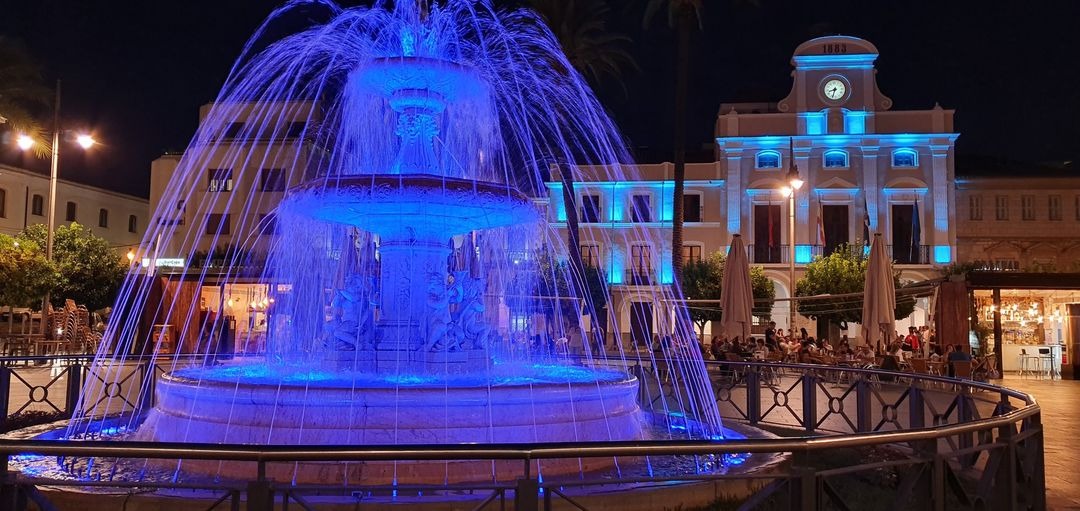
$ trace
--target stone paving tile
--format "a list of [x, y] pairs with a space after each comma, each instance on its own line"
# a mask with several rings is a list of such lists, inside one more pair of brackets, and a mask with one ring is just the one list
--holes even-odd
[[1080, 453], [1077, 449], [1077, 434], [1080, 430], [1080, 380], [1041, 380], [1008, 375], [995, 383], [1033, 395], [1042, 409], [1042, 422], [1044, 426], [1044, 448], [1048, 509], [1055, 511], [1073, 510], [1080, 511], [1080, 468]]

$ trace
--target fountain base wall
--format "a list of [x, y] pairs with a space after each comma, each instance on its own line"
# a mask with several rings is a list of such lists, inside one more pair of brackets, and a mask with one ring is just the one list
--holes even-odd
[[[196, 380], [167, 374], [157, 381], [156, 405], [138, 431], [137, 439], [168, 442], [231, 443], [267, 445], [374, 445], [544, 442], [634, 440], [642, 438], [641, 413], [637, 403], [638, 381], [630, 375], [618, 381], [512, 384], [469, 387], [407, 386], [365, 387], [275, 385]], [[278, 480], [333, 484], [362, 482], [366, 484], [510, 480], [520, 476], [524, 467], [519, 462], [373, 462], [342, 464], [309, 463], [268, 465], [268, 477]], [[243, 477], [254, 474], [254, 464], [246, 462], [204, 462], [188, 460], [183, 465], [185, 471]], [[543, 473], [552, 475], [604, 469], [615, 461], [608, 458], [542, 462]]]

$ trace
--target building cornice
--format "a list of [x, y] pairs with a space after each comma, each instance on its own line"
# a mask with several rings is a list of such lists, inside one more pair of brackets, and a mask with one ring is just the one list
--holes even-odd
[[[149, 200], [145, 198], [77, 182], [64, 179], [58, 179], [57, 182], [68, 186], [127, 200], [149, 204]], [[11, 166], [4, 164], [0, 164], [0, 172], [4, 172], [18, 174], [22, 176], [36, 179], [40, 179], [48, 183], [49, 176], [29, 170]]]

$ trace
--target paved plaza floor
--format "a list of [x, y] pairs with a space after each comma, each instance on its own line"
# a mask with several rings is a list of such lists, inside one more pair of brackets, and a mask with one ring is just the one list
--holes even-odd
[[1080, 452], [1077, 448], [1077, 435], [1080, 431], [1080, 380], [1043, 380], [1006, 375], [1005, 379], [993, 382], [1033, 395], [1042, 408], [1042, 421], [1045, 429], [1044, 442], [1046, 483], [1048, 508], [1053, 511], [1075, 510], [1080, 511]]

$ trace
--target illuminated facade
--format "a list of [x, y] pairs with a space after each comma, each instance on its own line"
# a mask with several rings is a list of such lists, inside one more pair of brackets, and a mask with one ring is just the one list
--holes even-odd
[[1041, 176], [1018, 170], [1016, 175], [1005, 177], [958, 177], [956, 184], [958, 209], [956, 221], [958, 234], [958, 260], [964, 262], [976, 262], [989, 269], [1006, 271], [1049, 272], [1080, 272], [1080, 177]]
[[[233, 135], [211, 145], [192, 144], [200, 153], [197, 157], [204, 168], [204, 174], [193, 179], [187, 176], [176, 177], [176, 170], [184, 154], [166, 154], [151, 162], [151, 185], [150, 200], [154, 226], [174, 226], [177, 233], [169, 237], [168, 246], [145, 248], [151, 255], [156, 252], [160, 258], [182, 258], [178, 244], [195, 245], [199, 251], [208, 253], [231, 246], [242, 246], [255, 251], [265, 251], [267, 243], [276, 233], [270, 224], [269, 216], [284, 196], [285, 189], [300, 183], [307, 171], [308, 157], [299, 136], [311, 113], [312, 103], [285, 102], [268, 105], [243, 105], [235, 110], [235, 117], [227, 129]], [[266, 144], [270, 141], [249, 136], [246, 130], [259, 129], [250, 125], [249, 118], [264, 114], [264, 109], [277, 109], [287, 118], [288, 132], [274, 141], [270, 157], [260, 161], [235, 162], [226, 157], [236, 145]], [[158, 205], [167, 201], [164, 195], [172, 179], [189, 179], [193, 184], [184, 197], [177, 198], [178, 207], [173, 211], [159, 210]], [[253, 206], [257, 211], [257, 217], [266, 222], [242, 222], [242, 213]], [[205, 121], [213, 105], [209, 104], [200, 107], [200, 125]], [[225, 195], [231, 200], [217, 200]], [[212, 205], [208, 211], [202, 205]]]
[[[125, 253], [130, 249], [137, 247], [144, 233], [148, 219], [148, 204], [146, 199], [66, 180], [57, 180], [54, 222], [59, 226], [76, 222], [108, 241], [118, 252]], [[49, 176], [31, 171], [0, 164], [0, 232], [11, 235], [17, 234], [30, 225], [47, 223], [49, 183]]]
[[[892, 101], [878, 90], [874, 65], [879, 51], [867, 41], [842, 35], [809, 40], [798, 47], [792, 59], [794, 80], [790, 94], [778, 103], [722, 103], [715, 127], [716, 162], [687, 165], [684, 258], [705, 257], [727, 245], [733, 233], [743, 234], [753, 264], [763, 266], [776, 285], [776, 298], [790, 297], [789, 258], [791, 242], [795, 244], [796, 279], [800, 278], [805, 264], [845, 243], [862, 242], [866, 223], [870, 233], [882, 232], [905, 280], [923, 280], [934, 275], [933, 266], [951, 263], [957, 259], [954, 186], [954, 145], [953, 112], [936, 105], [932, 109], [891, 111]], [[664, 304], [648, 303], [648, 287], [626, 279], [635, 264], [647, 270], [634, 248], [633, 232], [643, 229], [670, 229], [671, 164], [640, 166], [646, 182], [624, 183], [590, 182], [588, 169], [581, 169], [576, 189], [580, 204], [591, 193], [601, 202], [599, 221], [582, 223], [583, 254], [595, 251], [613, 286], [614, 316], [625, 334], [638, 327], [629, 323], [643, 312], [652, 312], [651, 323], [662, 326]], [[795, 240], [788, 238], [788, 200], [781, 194], [792, 162], [806, 183], [795, 195]], [[670, 282], [670, 246], [652, 248], [652, 277], [661, 284]], [[560, 183], [553, 179], [551, 217], [557, 226], [564, 226]], [[634, 201], [648, 201], [658, 213], [647, 222], [633, 222]], [[788, 308], [781, 300], [772, 313], [780, 328], [788, 328]], [[927, 321], [926, 304], [921, 303], [913, 317], [897, 326], [920, 325]], [[811, 328], [813, 323], [800, 316], [795, 326]], [[609, 230], [620, 230], [628, 234], [613, 238]]]

